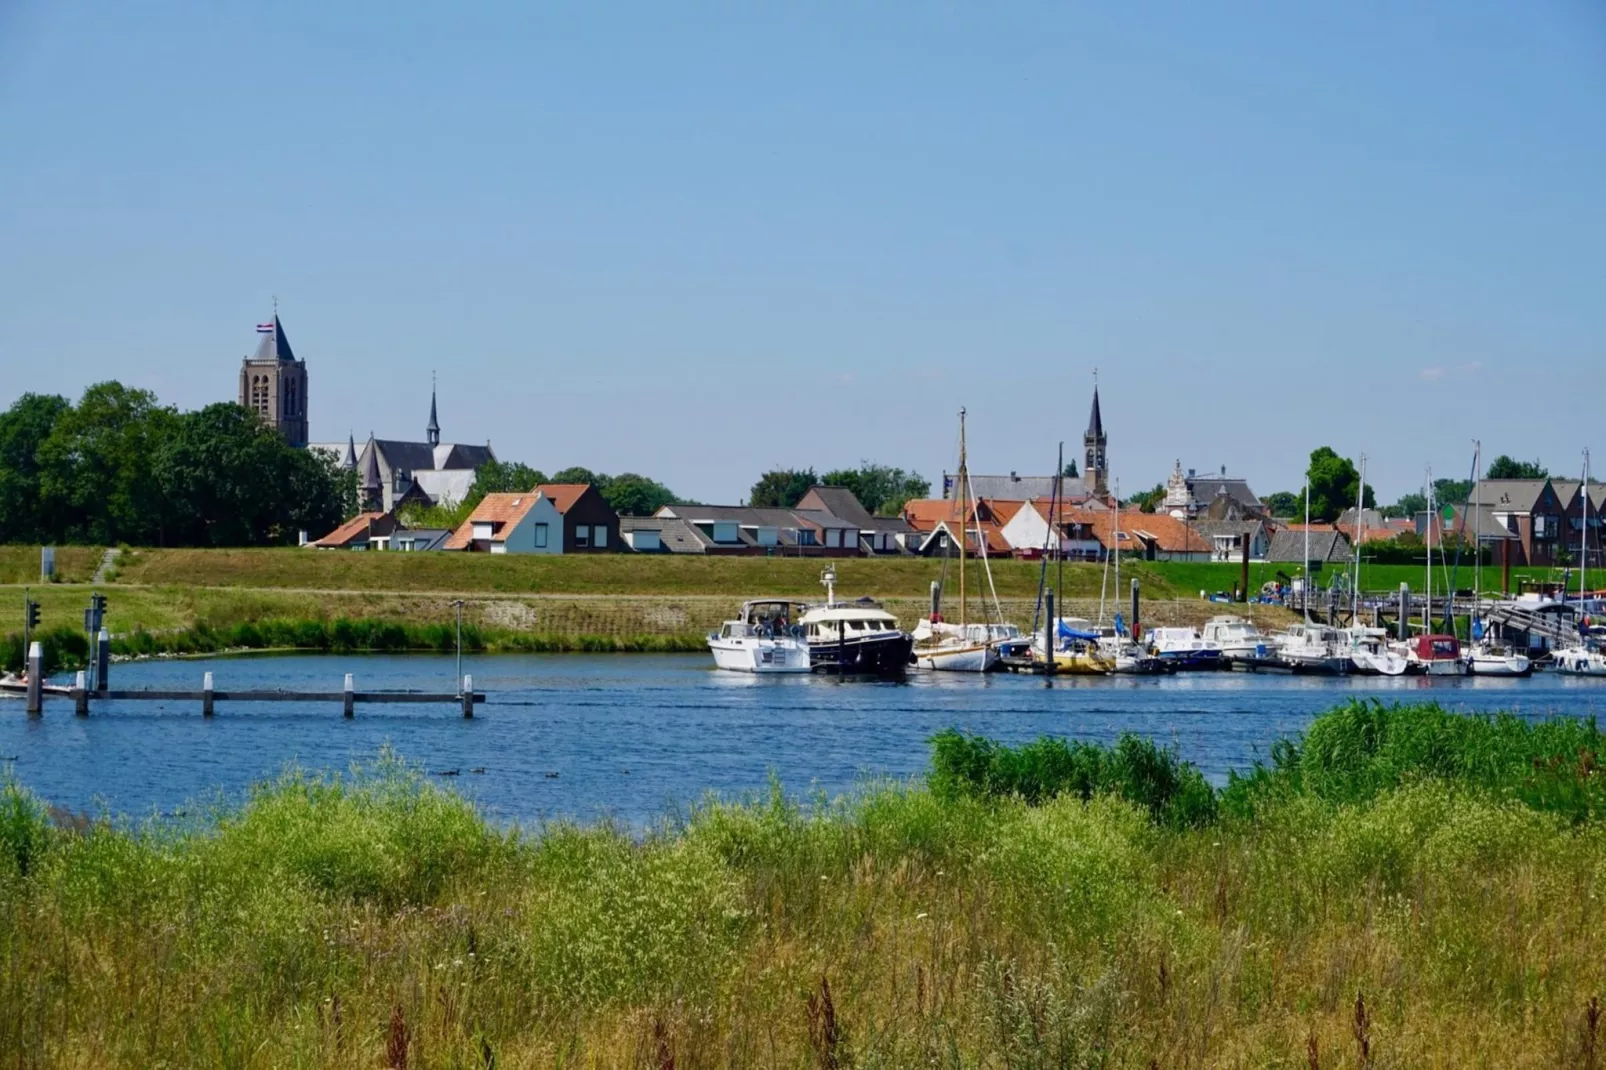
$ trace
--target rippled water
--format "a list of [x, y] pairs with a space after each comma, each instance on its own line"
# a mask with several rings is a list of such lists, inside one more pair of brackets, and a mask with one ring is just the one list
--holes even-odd
[[[1598, 714], [1606, 701], [1603, 683], [1541, 675], [1529, 680], [1301, 677], [1198, 674], [1156, 678], [1057, 678], [918, 673], [904, 683], [843, 682], [823, 677], [750, 677], [713, 672], [707, 657], [690, 655], [540, 655], [468, 657], [464, 667], [489, 697], [472, 721], [451, 706], [360, 706], [350, 721], [332, 704], [219, 703], [214, 719], [202, 719], [198, 703], [118, 702], [97, 704], [88, 718], [74, 717], [67, 702], [47, 703], [43, 718], [27, 718], [19, 700], [0, 700], [0, 757], [26, 785], [59, 806], [133, 814], [165, 813], [221, 789], [232, 794], [292, 763], [314, 770], [338, 770], [375, 757], [385, 745], [432, 772], [459, 770], [449, 782], [498, 816], [528, 822], [555, 815], [645, 822], [714, 791], [730, 796], [764, 789], [771, 772], [793, 793], [842, 791], [866, 775], [906, 777], [925, 771], [929, 735], [950, 725], [1017, 742], [1049, 733], [1105, 742], [1128, 730], [1174, 744], [1216, 781], [1252, 762], [1274, 739], [1299, 732], [1315, 715], [1352, 696], [1436, 701], [1459, 711], [1511, 709], [1529, 716]], [[344, 673], [355, 672], [358, 689], [452, 690], [453, 661], [450, 657], [299, 656], [149, 663], [113, 667], [116, 687], [199, 688], [203, 671], [214, 670], [217, 688], [338, 690]]]

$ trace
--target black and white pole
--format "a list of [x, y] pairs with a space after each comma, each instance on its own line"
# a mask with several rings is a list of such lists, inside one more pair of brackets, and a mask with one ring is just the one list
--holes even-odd
[[87, 716], [89, 709], [89, 694], [87, 686], [87, 673], [83, 670], [77, 670], [75, 684], [72, 692], [74, 703], [75, 714], [79, 716]]
[[354, 677], [352, 673], [347, 673], [344, 678], [343, 697], [343, 715], [349, 719], [354, 717], [355, 698]]
[[208, 670], [203, 676], [202, 709], [203, 717], [212, 717], [214, 713], [214, 673]]
[[473, 718], [474, 694], [471, 676], [462, 676], [461, 681], [461, 692], [462, 714], [465, 719]]

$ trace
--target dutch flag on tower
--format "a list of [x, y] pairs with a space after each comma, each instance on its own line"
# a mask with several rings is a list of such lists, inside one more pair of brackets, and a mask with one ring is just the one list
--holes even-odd
[[272, 333], [276, 327], [273, 322], [256, 324], [256, 333]]

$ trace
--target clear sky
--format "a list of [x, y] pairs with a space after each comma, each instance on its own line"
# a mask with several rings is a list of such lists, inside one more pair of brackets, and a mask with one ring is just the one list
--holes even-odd
[[1464, 476], [1472, 440], [1571, 473], [1600, 427], [1606, 364], [1606, 5], [1597, 0], [1345, 0], [1326, 3], [856, 2], [464, 3], [183, 0], [153, 4], [0, 0], [0, 405], [29, 390], [77, 395], [87, 383], [115, 376], [186, 408], [235, 397], [238, 363], [276, 294], [289, 339], [308, 364], [313, 439], [423, 436], [431, 370], [438, 371], [443, 432], [539, 467], [640, 471], [702, 500], [738, 500], [764, 467], [890, 462], [935, 477], [954, 462], [956, 409], [968, 406], [974, 471], [1048, 470], [1059, 438], [1077, 458], [1097, 365], [1113, 470], [1127, 492], [1162, 481], [1173, 463], [1246, 475], [1259, 492], [1297, 488], [1312, 447], [1362, 453], [1385, 501], [1435, 475]]

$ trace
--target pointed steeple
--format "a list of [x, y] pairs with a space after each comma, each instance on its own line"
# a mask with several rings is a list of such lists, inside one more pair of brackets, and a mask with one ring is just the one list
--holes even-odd
[[1091, 408], [1090, 418], [1087, 435], [1094, 438], [1100, 438], [1104, 437], [1098, 389], [1095, 383]]
[[346, 470], [355, 470], [357, 465], [357, 460], [354, 441], [354, 434], [349, 434], [348, 439], [348, 446], [341, 463], [341, 467]]
[[1103, 427], [1097, 381], [1097, 373], [1095, 368], [1094, 389], [1088, 428], [1084, 435], [1084, 466], [1082, 476], [1085, 483], [1096, 497], [1103, 498], [1108, 495], [1107, 437]]
[[379, 466], [377, 460], [377, 445], [371, 431], [369, 440], [365, 447], [363, 472], [360, 488], [360, 497], [364, 509], [376, 509], [381, 507], [382, 499], [382, 486]]
[[436, 391], [432, 373], [432, 387], [430, 413], [426, 431], [426, 438], [430, 446], [434, 447], [440, 445], [440, 429], [437, 414]]
[[252, 359], [258, 361], [276, 360], [282, 362], [291, 362], [296, 360], [276, 311], [271, 322], [271, 330], [266, 324], [259, 327], [260, 342]]

